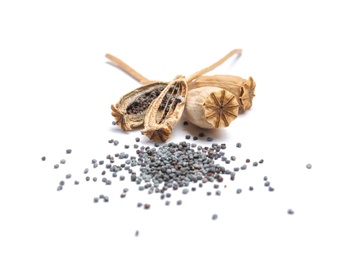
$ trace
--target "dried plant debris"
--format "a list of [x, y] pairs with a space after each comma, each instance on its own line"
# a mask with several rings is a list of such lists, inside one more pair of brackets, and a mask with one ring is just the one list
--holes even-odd
[[[214, 69], [234, 55], [239, 55], [242, 50], [236, 48], [214, 64], [199, 71], [186, 78], [180, 75], [175, 78], [172, 82], [157, 82], [149, 80], [143, 76], [119, 59], [109, 54], [105, 56], [115, 63], [121, 69], [138, 81], [144, 85], [121, 97], [118, 103], [111, 106], [112, 110], [112, 115], [115, 119], [115, 124], [119, 125], [124, 131], [127, 131], [144, 124], [145, 129], [141, 132], [152, 140], [165, 142], [164, 141], [168, 140], [173, 129], [181, 117], [185, 109], [186, 100], [188, 101], [189, 113], [190, 117], [193, 122], [199, 123], [202, 118], [196, 114], [194, 106], [205, 105], [203, 109], [205, 112], [205, 119], [206, 123], [201, 124], [203, 128], [214, 128], [227, 127], [237, 116], [238, 109], [243, 112], [251, 106], [246, 98], [246, 90], [247, 82], [238, 77], [234, 77], [232, 83], [226, 82], [231, 90], [221, 88], [209, 93], [204, 103], [202, 102], [197, 103], [195, 97], [201, 92], [195, 89], [191, 94], [192, 98], [188, 99], [188, 90], [197, 88], [206, 87], [208, 83], [214, 87], [215, 81], [205, 79], [201, 76]], [[224, 79], [223, 76], [217, 81]], [[231, 80], [229, 77], [225, 80]], [[207, 92], [204, 88], [202, 91]]]

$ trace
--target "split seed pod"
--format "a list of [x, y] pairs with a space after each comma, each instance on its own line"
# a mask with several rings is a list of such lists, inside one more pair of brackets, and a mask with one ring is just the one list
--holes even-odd
[[112, 115], [115, 119], [117, 125], [121, 127], [123, 131], [128, 131], [135, 127], [143, 125], [146, 112], [151, 102], [159, 96], [162, 90], [166, 87], [168, 83], [164, 82], [155, 82], [140, 87], [136, 89], [121, 97], [116, 105], [112, 104], [111, 107], [112, 111]]
[[239, 104], [239, 114], [241, 114], [252, 107], [252, 103], [255, 93], [254, 95], [256, 84], [251, 76], [247, 80], [237, 76], [227, 75], [216, 75], [214, 76], [201, 76], [197, 77], [195, 81], [194, 81], [189, 85], [189, 89], [193, 89], [209, 87], [218, 87], [226, 90], [235, 95]]
[[144, 121], [144, 129], [142, 131], [148, 138], [152, 140], [164, 142], [169, 139], [172, 130], [177, 123], [181, 117], [184, 110], [187, 97], [188, 86], [184, 77], [179, 74], [173, 81], [169, 83], [156, 99], [151, 103], [147, 110]]
[[202, 128], [206, 129], [228, 127], [233, 120], [237, 118], [238, 114], [239, 105], [237, 99], [234, 94], [224, 89], [215, 87], [207, 87], [205, 88], [196, 88], [188, 91], [188, 95], [184, 114], [190, 122]]

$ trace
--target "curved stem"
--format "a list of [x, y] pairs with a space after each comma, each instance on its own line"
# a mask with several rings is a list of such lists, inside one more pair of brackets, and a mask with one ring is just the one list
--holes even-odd
[[104, 56], [114, 63], [122, 70], [129, 75], [139, 82], [143, 84], [152, 82], [152, 81], [143, 76], [128, 65], [124, 62], [118, 58], [110, 54], [107, 54]]
[[186, 78], [186, 80], [188, 84], [198, 77], [214, 69], [219, 66], [223, 63], [228, 59], [234, 55], [241, 55], [242, 51], [242, 49], [234, 49], [226, 55], [221, 59], [210, 66], [203, 69], [197, 72]]

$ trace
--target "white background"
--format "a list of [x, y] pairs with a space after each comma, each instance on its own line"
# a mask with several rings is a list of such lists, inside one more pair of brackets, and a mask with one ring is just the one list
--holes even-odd
[[[348, 20], [344, 1], [147, 1], [0, 1], [0, 109], [1, 117], [0, 152], [0, 259], [281, 259], [348, 259], [347, 244], [347, 169], [346, 106], [348, 43], [346, 36]], [[226, 155], [237, 155], [237, 162], [229, 167], [240, 166], [247, 157], [253, 161], [264, 159], [266, 163], [237, 174], [234, 183], [225, 178], [226, 189], [220, 184], [221, 196], [206, 196], [207, 191], [215, 191], [210, 184], [186, 195], [172, 191], [171, 206], [166, 207], [158, 194], [141, 193], [127, 178], [123, 183], [114, 179], [111, 186], [102, 185], [100, 173], [102, 167], [92, 170], [90, 159], [104, 159], [107, 154], [121, 151], [124, 144], [133, 144], [135, 136], [141, 136], [141, 144], [152, 145], [138, 130], [124, 133], [112, 125], [110, 105], [117, 102], [122, 95], [139, 86], [137, 82], [107, 62], [105, 54], [110, 53], [122, 59], [148, 78], [169, 81], [178, 74], [188, 75], [216, 61], [234, 48], [243, 48], [243, 54], [238, 61], [230, 60], [210, 74], [230, 74], [254, 78], [257, 84], [252, 110], [238, 117], [227, 129], [205, 132], [220, 143], [227, 143]], [[196, 135], [201, 130], [195, 127], [184, 127], [181, 121], [174, 130], [171, 141], [181, 141], [186, 134]], [[97, 183], [86, 183], [82, 172], [86, 167], [99, 178]], [[109, 203], [93, 204], [92, 199], [102, 193], [110, 197]], [[73, 175], [60, 193], [55, 190], [67, 172]], [[275, 190], [272, 194], [263, 185], [263, 176], [267, 176]], [[152, 207], [147, 211], [136, 207], [137, 202], [148, 202]], [[57, 170], [52, 167], [62, 158], [68, 161]], [[131, 189], [124, 200], [119, 197], [124, 187]], [[111, 138], [120, 140], [120, 145], [115, 147], [107, 142]], [[184, 202], [180, 207], [174, 204], [179, 198]], [[287, 215], [288, 208], [294, 209], [295, 215]], [[237, 141], [242, 143], [242, 149], [234, 148]], [[75, 179], [80, 179], [80, 186], [72, 185]], [[212, 221], [211, 214], [218, 214], [218, 220]], [[242, 194], [236, 195], [236, 188], [243, 188]], [[312, 164], [312, 170], [305, 169], [307, 162]], [[73, 150], [71, 155], [64, 154], [69, 147]], [[249, 184], [256, 189], [252, 192], [248, 191]], [[47, 157], [46, 163], [41, 161], [42, 155]]]

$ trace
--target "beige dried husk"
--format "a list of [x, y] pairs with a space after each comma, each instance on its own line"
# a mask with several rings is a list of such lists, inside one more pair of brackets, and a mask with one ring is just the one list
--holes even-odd
[[[109, 54], [105, 56], [115, 63], [121, 69], [141, 83], [146, 83], [147, 85], [142, 86], [131, 92], [123, 96], [116, 105], [112, 105], [112, 113], [118, 125], [124, 130], [130, 130], [134, 127], [144, 124], [144, 128], [143, 133], [152, 140], [160, 141], [164, 141], [168, 140], [174, 127], [180, 119], [185, 108], [188, 91], [188, 85], [193, 82], [204, 74], [212, 70], [221, 64], [233, 55], [242, 53], [240, 49], [235, 49], [229, 53], [217, 62], [212, 65], [193, 74], [189, 78], [179, 75], [171, 83], [150, 81], [119, 59]], [[160, 93], [151, 103], [148, 108], [143, 110], [137, 115], [127, 113], [129, 107], [141, 97], [156, 89], [161, 89]], [[216, 128], [229, 124], [233, 116], [229, 117], [225, 117], [217, 116], [222, 120], [216, 120], [216, 116], [212, 115], [207, 118]], [[199, 84], [204, 84], [204, 77], [202, 81], [198, 81], [194, 88], [197, 88]], [[218, 93], [229, 96], [231, 93], [224, 91]], [[211, 106], [210, 110], [214, 109]]]
[[239, 105], [239, 113], [241, 114], [252, 107], [252, 102], [255, 95], [254, 92], [255, 92], [256, 84], [252, 77], [247, 78], [249, 79], [244, 79], [238, 76], [226, 75], [216, 75], [214, 76], [201, 76], [197, 77], [195, 81], [191, 82], [189, 85], [189, 89], [195, 89], [205, 87], [218, 87], [226, 90], [230, 92], [235, 95], [238, 101]]
[[197, 88], [189, 90], [185, 109], [184, 114], [189, 121], [194, 124], [202, 128], [208, 129], [217, 128], [228, 127], [233, 120], [237, 118], [238, 114], [239, 105], [237, 99], [234, 94], [224, 89], [216, 87], [205, 87], [203, 88]]

